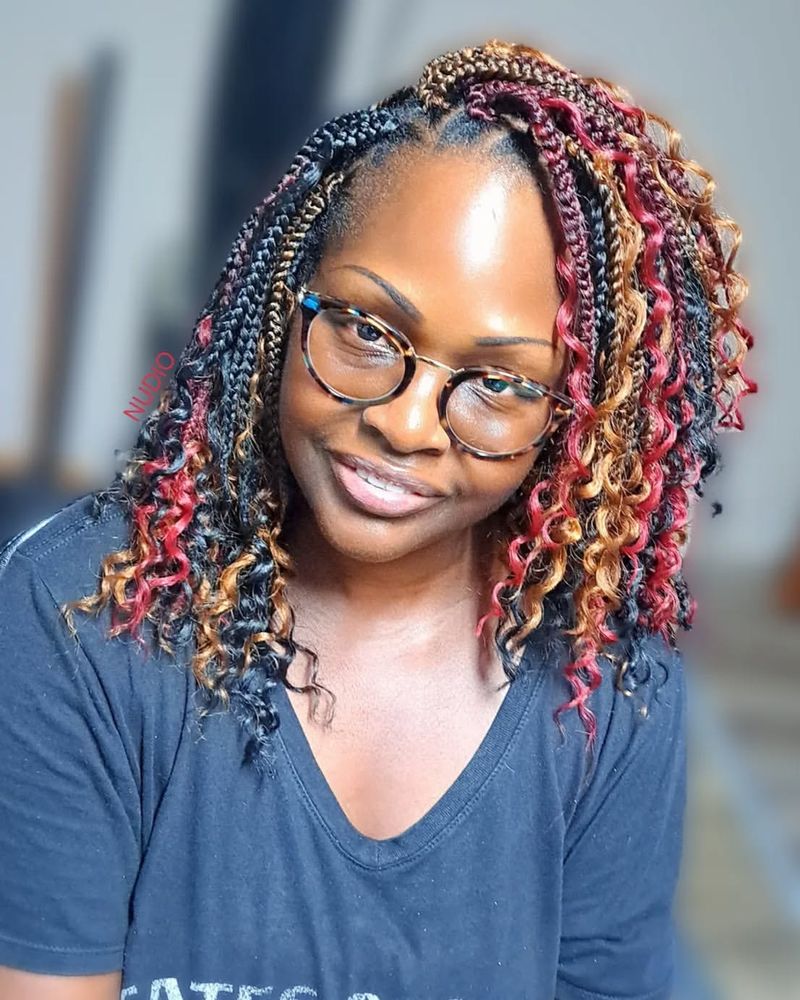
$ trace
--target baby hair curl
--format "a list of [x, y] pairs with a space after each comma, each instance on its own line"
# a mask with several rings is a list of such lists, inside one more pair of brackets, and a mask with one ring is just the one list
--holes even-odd
[[739, 227], [712, 206], [715, 181], [698, 163], [681, 155], [681, 136], [665, 119], [634, 105], [628, 93], [604, 79], [578, 75], [538, 49], [494, 39], [431, 59], [416, 82], [365, 108], [343, 114], [318, 127], [298, 152], [285, 176], [245, 221], [157, 407], [142, 426], [130, 459], [109, 488], [93, 493], [97, 513], [113, 502], [123, 503], [130, 521], [130, 545], [103, 558], [98, 592], [62, 606], [74, 634], [72, 612], [112, 608], [112, 636], [153, 623], [159, 645], [172, 653], [176, 645], [192, 649], [191, 670], [209, 705], [230, 706], [248, 734], [245, 759], [260, 769], [270, 761], [269, 737], [280, 724], [268, 691], [278, 683], [320, 697], [315, 653], [310, 685], [294, 688], [285, 674], [299, 648], [285, 586], [294, 565], [280, 535], [293, 487], [278, 432], [278, 392], [295, 293], [330, 248], [357, 223], [398, 150], [468, 150], [536, 183], [552, 203], [560, 231], [556, 273], [563, 296], [556, 320], [557, 333], [570, 350], [565, 392], [576, 402], [572, 416], [553, 434], [508, 510], [496, 540], [507, 572], [492, 584], [491, 606], [476, 627], [498, 618], [494, 638], [510, 682], [516, 675], [512, 654], [534, 639], [550, 651], [568, 642], [564, 675], [573, 697], [553, 714], [576, 708], [592, 751], [597, 725], [588, 700], [602, 679], [601, 655], [615, 664], [615, 685], [629, 696], [650, 672], [639, 639], [657, 633], [673, 647], [677, 628], [689, 629], [696, 608], [682, 573], [691, 504], [720, 463], [717, 431], [743, 428], [738, 402], [758, 387], [741, 369], [753, 339], [738, 315], [749, 285], [732, 267], [741, 239]]

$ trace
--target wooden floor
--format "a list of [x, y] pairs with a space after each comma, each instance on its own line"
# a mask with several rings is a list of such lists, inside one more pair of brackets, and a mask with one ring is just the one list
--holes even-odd
[[[732, 1000], [786, 1000], [800, 996], [800, 623], [771, 610], [769, 577], [762, 572], [730, 570], [689, 578], [699, 605], [694, 630], [679, 637], [689, 672], [689, 796], [684, 856], [676, 916], [712, 987], [712, 996]], [[699, 1000], [699, 995], [687, 990], [675, 994], [675, 1000]]]

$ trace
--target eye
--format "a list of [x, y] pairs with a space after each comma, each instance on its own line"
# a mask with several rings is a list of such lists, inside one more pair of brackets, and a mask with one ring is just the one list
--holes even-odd
[[359, 339], [372, 343], [384, 339], [383, 333], [369, 322], [362, 320], [354, 320], [351, 325], [354, 328]]
[[485, 377], [483, 380], [483, 385], [492, 392], [501, 393], [504, 389], [508, 387], [510, 383], [505, 380], [495, 377]]
[[544, 393], [532, 386], [517, 383], [506, 380], [496, 376], [487, 376], [482, 379], [482, 385], [493, 394], [499, 395], [505, 392], [506, 389], [511, 389], [513, 394], [519, 398], [528, 399], [540, 398]]

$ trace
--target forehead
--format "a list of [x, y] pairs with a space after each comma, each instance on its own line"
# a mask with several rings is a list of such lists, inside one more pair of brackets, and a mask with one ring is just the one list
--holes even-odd
[[546, 200], [533, 179], [511, 177], [488, 161], [446, 154], [424, 155], [401, 161], [391, 170], [373, 174], [353, 192], [359, 200], [358, 222], [323, 258], [319, 270], [332, 294], [368, 296], [368, 304], [407, 322], [404, 314], [373, 281], [356, 269], [360, 266], [384, 277], [418, 308], [431, 328], [465, 338], [524, 335], [542, 337], [555, 344], [554, 320], [561, 301], [555, 270], [557, 237]]

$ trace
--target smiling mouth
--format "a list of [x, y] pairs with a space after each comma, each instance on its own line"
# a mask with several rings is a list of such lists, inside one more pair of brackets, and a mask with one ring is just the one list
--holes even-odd
[[349, 501], [360, 510], [386, 517], [402, 517], [429, 508], [444, 499], [443, 495], [427, 496], [414, 492], [411, 488], [387, 481], [364, 470], [351, 467], [330, 454], [331, 466], [335, 479]]

